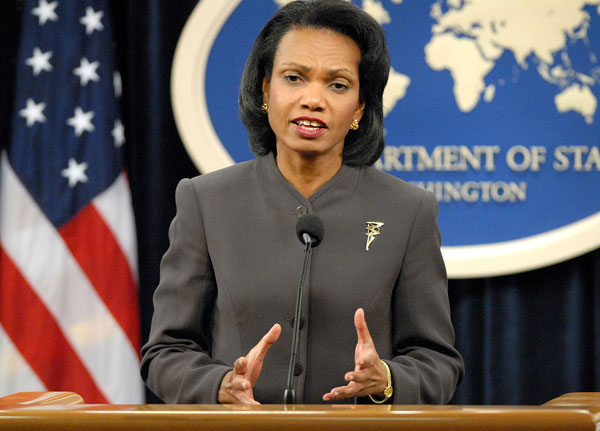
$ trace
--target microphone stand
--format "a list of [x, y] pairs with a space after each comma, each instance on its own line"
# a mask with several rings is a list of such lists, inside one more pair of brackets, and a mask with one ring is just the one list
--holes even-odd
[[312, 248], [312, 239], [307, 233], [303, 233], [303, 239], [305, 244], [303, 265], [297, 294], [295, 315], [294, 316], [294, 322], [292, 343], [290, 361], [288, 372], [287, 385], [286, 389], [284, 391], [284, 404], [296, 404], [296, 393], [292, 383], [296, 361], [301, 314], [302, 302], [302, 292], [307, 268], [309, 264]]

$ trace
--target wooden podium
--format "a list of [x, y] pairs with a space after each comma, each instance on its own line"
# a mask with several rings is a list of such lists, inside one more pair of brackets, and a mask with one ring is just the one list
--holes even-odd
[[540, 406], [427, 406], [405, 405], [384, 406], [378, 405], [302, 405], [294, 406], [272, 405], [266, 406], [182, 405], [100, 405], [84, 404], [82, 398], [76, 394], [65, 392], [35, 392], [15, 394], [0, 399], [0, 430], [125, 430], [129, 431], [180, 430], [351, 430], [514, 430], [598, 430], [600, 421], [600, 393], [574, 393], [566, 394]]

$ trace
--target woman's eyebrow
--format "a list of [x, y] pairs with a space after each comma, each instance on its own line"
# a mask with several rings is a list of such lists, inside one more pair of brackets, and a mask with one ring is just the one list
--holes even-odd
[[285, 62], [287, 63], [282, 63], [282, 66], [291, 66], [296, 67], [306, 72], [310, 71], [311, 69], [311, 68], [305, 65], [300, 64], [295, 62]]
[[[283, 65], [281, 66], [291, 66], [296, 67], [306, 72], [308, 72], [312, 69], [308, 66], [304, 65], [294, 62], [286, 62], [281, 64]], [[355, 73], [351, 70], [346, 67], [342, 67], [338, 68], [332, 69], [327, 72], [330, 75], [335, 75], [341, 72], [345, 72], [351, 74], [351, 75], [355, 75]]]
[[351, 75], [355, 75], [355, 73], [351, 70], [345, 67], [341, 67], [341, 68], [332, 69], [329, 71], [328, 72], [329, 75], [335, 75], [341, 72], [345, 72], [351, 74]]

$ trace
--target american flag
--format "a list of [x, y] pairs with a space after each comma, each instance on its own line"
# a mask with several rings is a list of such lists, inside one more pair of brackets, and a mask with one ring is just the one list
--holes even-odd
[[11, 136], [1, 156], [0, 177], [0, 396], [22, 391], [61, 390], [78, 392], [89, 403], [143, 403], [143, 388], [139, 376], [139, 317], [137, 293], [137, 263], [135, 230], [129, 187], [123, 164], [124, 129], [119, 106], [121, 83], [115, 65], [108, 2], [91, 0], [65, 1], [27, 0], [24, 5], [16, 79]]

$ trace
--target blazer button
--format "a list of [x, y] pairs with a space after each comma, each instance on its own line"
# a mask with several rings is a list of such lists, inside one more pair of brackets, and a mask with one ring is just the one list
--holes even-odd
[[307, 214], [308, 212], [307, 208], [301, 205], [296, 208], [295, 212], [298, 218], [302, 216]]
[[[291, 327], [293, 328], [295, 323], [295, 316], [294, 316], [288, 320]], [[304, 324], [304, 320], [301, 316], [299, 323], [299, 330], [302, 330]]]
[[294, 376], [298, 376], [302, 373], [303, 369], [302, 365], [298, 363], [295, 363], [294, 372]]

